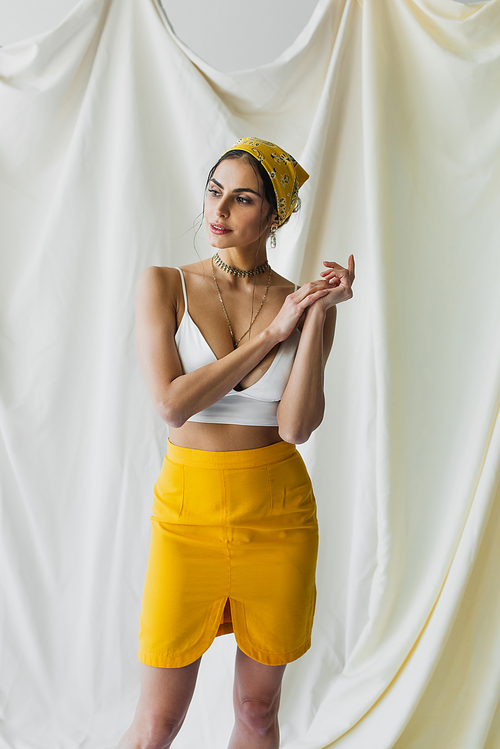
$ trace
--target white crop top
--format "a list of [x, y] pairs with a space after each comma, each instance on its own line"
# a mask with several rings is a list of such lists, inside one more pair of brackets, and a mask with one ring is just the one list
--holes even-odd
[[[215, 403], [187, 419], [187, 421], [248, 425], [277, 426], [277, 409], [290, 375], [300, 338], [300, 331], [296, 327], [289, 337], [281, 342], [269, 368], [257, 382], [241, 391], [231, 390]], [[197, 326], [189, 315], [185, 280], [181, 269], [177, 267], [181, 276], [185, 307], [183, 316], [175, 335], [175, 341], [184, 374], [188, 373], [218, 360]]]

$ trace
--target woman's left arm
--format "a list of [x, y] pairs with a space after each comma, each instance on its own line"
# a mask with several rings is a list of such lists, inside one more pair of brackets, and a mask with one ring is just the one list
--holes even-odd
[[336, 263], [323, 261], [330, 269], [321, 273], [333, 288], [330, 292], [312, 304], [306, 311], [299, 344], [290, 376], [277, 411], [279, 434], [284, 441], [297, 444], [305, 442], [322, 421], [325, 407], [324, 388], [324, 369], [333, 344], [337, 314], [336, 304], [351, 298], [353, 294], [351, 286], [354, 280], [354, 256], [350, 255], [347, 270]]

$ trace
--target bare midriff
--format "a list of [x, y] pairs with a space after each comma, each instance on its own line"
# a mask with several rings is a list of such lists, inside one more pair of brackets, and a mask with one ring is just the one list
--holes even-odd
[[182, 427], [176, 428], [169, 427], [169, 439], [173, 444], [183, 447], [216, 452], [251, 449], [268, 446], [277, 442], [283, 441], [279, 434], [278, 427], [266, 426], [255, 426], [198, 422], [192, 422], [186, 421]]

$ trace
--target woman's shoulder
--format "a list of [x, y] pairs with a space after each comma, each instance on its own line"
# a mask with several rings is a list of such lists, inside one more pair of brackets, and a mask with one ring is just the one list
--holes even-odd
[[135, 294], [137, 303], [155, 304], [155, 306], [168, 307], [177, 307], [177, 299], [180, 293], [182, 297], [182, 289], [180, 275], [178, 271], [175, 267], [162, 266], [153, 266], [155, 265], [144, 268], [137, 277]]
[[280, 288], [284, 289], [287, 293], [287, 294], [293, 292], [295, 288], [295, 283], [292, 281], [284, 277], [279, 274], [273, 269], [273, 285]]
[[136, 282], [136, 304], [154, 305], [161, 308], [174, 310], [176, 314], [184, 309], [184, 296], [181, 275], [177, 268], [181, 269], [185, 281], [189, 273], [200, 277], [204, 275], [202, 263], [198, 263], [180, 266], [149, 266], [141, 271]]
[[175, 269], [162, 266], [150, 266], [143, 269], [139, 274], [136, 281], [136, 295], [147, 291], [157, 297], [164, 295], [171, 285], [170, 280], [173, 277], [171, 273], [179, 274]]
[[178, 268], [187, 273], [198, 273], [203, 272], [202, 263], [198, 262], [187, 265], [177, 266], [151, 266], [147, 267], [140, 272], [137, 281], [143, 283], [146, 281], [157, 285], [170, 286], [174, 281], [175, 285], [180, 282], [180, 276]]

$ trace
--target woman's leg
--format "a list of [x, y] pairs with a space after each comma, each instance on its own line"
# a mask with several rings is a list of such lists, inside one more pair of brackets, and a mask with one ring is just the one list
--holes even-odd
[[233, 695], [235, 714], [235, 724], [231, 737], [228, 749], [279, 749], [279, 740], [278, 711], [280, 698], [282, 678], [286, 665], [271, 666], [260, 663], [247, 656], [238, 647], [237, 652]]
[[164, 668], [154, 667], [141, 663], [141, 692], [132, 724], [119, 743], [117, 749], [169, 749], [185, 718], [194, 690], [199, 667], [201, 661], [201, 657], [193, 663], [181, 668]]

